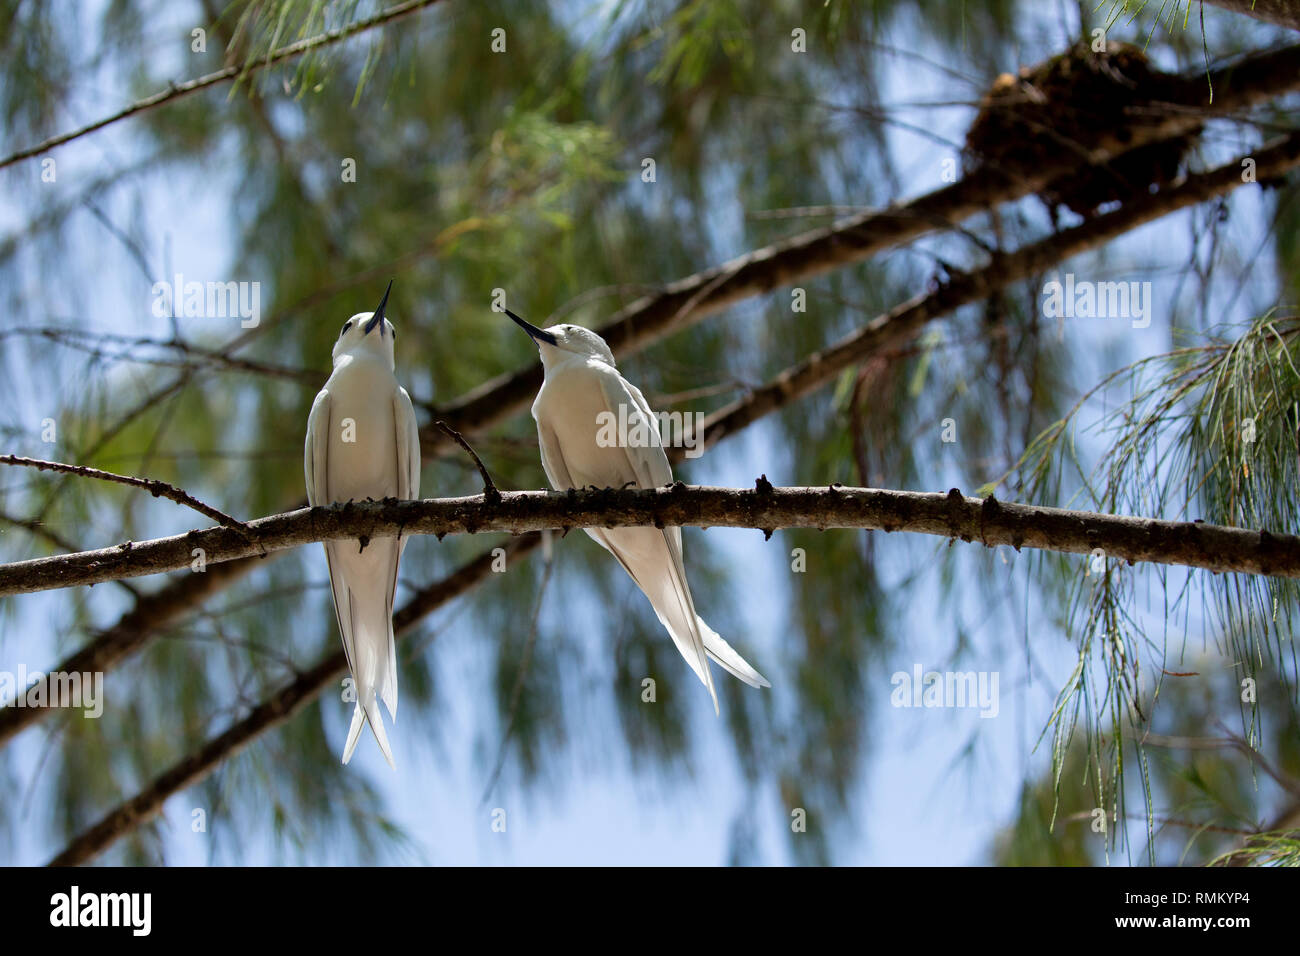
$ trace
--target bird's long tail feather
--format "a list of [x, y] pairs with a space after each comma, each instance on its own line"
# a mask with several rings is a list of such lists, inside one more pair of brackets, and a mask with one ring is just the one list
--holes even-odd
[[650, 537], [644, 529], [588, 530], [589, 535], [614, 555], [649, 599], [657, 616], [683, 657], [709, 691], [717, 713], [717, 699], [708, 664], [710, 658], [733, 676], [754, 687], [770, 687], [770, 683], [697, 615], [682, 566], [679, 539], [665, 530], [658, 533], [663, 537]]
[[746, 661], [722, 638], [701, 619], [697, 616], [697, 625], [709, 657], [730, 674], [752, 687], [761, 688], [771, 687], [770, 682]]
[[696, 613], [682, 563], [679, 545], [675, 550], [673, 540], [663, 532], [664, 541], [669, 558], [667, 572], [662, 581], [657, 600], [648, 593], [658, 615], [669, 631], [680, 651], [708, 689], [716, 714], [720, 713], [716, 690], [708, 664], [707, 648], [698, 625], [702, 623]]
[[334, 592], [340, 607], [340, 627], [355, 687], [357, 703], [345, 748], [344, 764], [350, 759], [363, 725], [368, 723], [389, 764], [394, 765], [379, 704], [382, 699], [395, 723], [397, 702], [397, 685], [395, 643], [392, 621], [392, 600], [399, 550], [398, 543], [389, 538], [370, 543], [365, 551], [351, 552], [351, 541], [343, 551], [332, 556], [331, 579], [339, 576], [346, 584]]

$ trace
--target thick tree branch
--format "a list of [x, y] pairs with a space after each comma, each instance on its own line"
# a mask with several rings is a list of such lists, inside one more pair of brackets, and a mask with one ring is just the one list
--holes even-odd
[[[954, 184], [901, 204], [850, 217], [826, 227], [796, 235], [665, 286], [661, 292], [634, 301], [597, 329], [618, 356], [632, 355], [667, 334], [693, 324], [744, 299], [868, 259], [875, 254], [1043, 189], [1048, 183], [1078, 168], [1080, 157], [1066, 149], [1033, 173], [1014, 180], [993, 169], [978, 169]], [[1122, 123], [1088, 155], [1093, 162], [1101, 162], [1148, 143], [1187, 134], [1208, 117], [1232, 115], [1285, 92], [1300, 89], [1300, 49], [1299, 45], [1247, 58], [1211, 73], [1215, 102], [1207, 104], [1207, 79], [1204, 72], [1181, 77], [1164, 114], [1130, 126]], [[539, 362], [497, 377], [436, 410], [436, 415], [463, 433], [472, 433], [508, 419], [530, 404], [543, 378]], [[437, 430], [427, 427], [421, 431], [425, 451], [430, 453], [449, 440]]]
[[[49, 865], [75, 865], [88, 862], [125, 834], [156, 816], [169, 797], [199, 783], [225, 760], [237, 754], [258, 736], [286, 722], [328, 687], [349, 673], [345, 653], [339, 649], [256, 706], [245, 716], [154, 779], [148, 787], [104, 816], [100, 821], [73, 839]], [[434, 610], [467, 591], [489, 576], [495, 559], [490, 551], [468, 562], [449, 575], [423, 589], [394, 614], [394, 630], [399, 640], [413, 630], [417, 623]], [[540, 543], [540, 535], [531, 535], [513, 540], [505, 547], [510, 562], [528, 553]]]
[[566, 530], [579, 527], [684, 526], [753, 528], [769, 532], [779, 528], [851, 528], [922, 533], [986, 544], [1086, 554], [1100, 548], [1113, 558], [1201, 568], [1213, 571], [1300, 577], [1300, 537], [1192, 522], [1175, 522], [967, 498], [954, 489], [947, 494], [841, 487], [774, 488], [761, 478], [755, 490], [688, 486], [681, 483], [654, 489], [613, 489], [560, 492], [503, 492], [499, 501], [485, 501], [483, 496], [405, 501], [354, 502], [293, 511], [248, 522], [248, 536], [220, 527], [111, 548], [0, 565], [0, 596], [79, 585], [180, 569], [190, 564], [194, 549], [202, 549], [209, 564], [329, 540], [407, 535]]
[[272, 66], [312, 51], [328, 47], [378, 26], [384, 26], [441, 0], [407, 0], [370, 17], [318, 35], [300, 40], [270, 52], [267, 56], [246, 64], [233, 64], [212, 73], [178, 84], [171, 84], [167, 89], [135, 102], [116, 113], [75, 130], [49, 138], [31, 147], [20, 150], [0, 160], [0, 170], [90, 134], [127, 118], [167, 104], [199, 91]]

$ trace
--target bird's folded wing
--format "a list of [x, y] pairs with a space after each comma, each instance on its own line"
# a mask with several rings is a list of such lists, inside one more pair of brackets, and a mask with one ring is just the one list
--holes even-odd
[[[419, 499], [421, 456], [418, 428], [412, 403], [406, 390], [398, 385], [393, 394], [393, 414], [396, 457], [395, 463], [397, 498], [405, 500]], [[386, 675], [380, 693], [394, 720], [398, 696], [397, 686], [395, 637], [390, 623], [388, 637]], [[386, 598], [386, 619], [391, 622], [394, 608], [399, 562], [407, 540], [399, 533], [396, 552], [390, 559]], [[381, 544], [378, 551], [384, 552]]]
[[406, 390], [399, 386], [394, 395], [394, 413], [398, 459], [398, 498], [409, 500], [419, 498], [421, 455], [418, 425], [411, 400]]
[[328, 470], [326, 465], [331, 414], [331, 397], [327, 389], [322, 388], [317, 395], [311, 408], [304, 448], [304, 466], [306, 490], [309, 504], [313, 506], [330, 503], [327, 485]]
[[648, 488], [670, 484], [673, 479], [671, 467], [664, 450], [656, 416], [651, 410], [640, 390], [625, 380], [616, 370], [612, 368], [598, 376], [608, 410], [620, 419], [619, 412], [620, 406], [627, 407], [626, 417], [630, 428], [635, 432], [638, 419], [643, 420], [649, 443], [634, 445], [625, 442], [625, 451], [639, 487]]
[[[317, 395], [310, 412], [304, 452], [304, 465], [308, 502], [313, 506], [331, 503], [328, 485], [328, 462], [327, 457], [332, 414], [330, 393], [324, 387]], [[352, 619], [351, 599], [341, 573], [337, 573], [335, 546], [330, 542], [323, 542], [337, 617], [350, 670], [354, 673], [352, 648], [349, 629], [344, 624]]]

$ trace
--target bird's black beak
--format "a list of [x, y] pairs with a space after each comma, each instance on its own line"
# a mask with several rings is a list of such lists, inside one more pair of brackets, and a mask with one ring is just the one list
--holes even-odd
[[505, 310], [507, 315], [536, 341], [543, 342], [553, 346], [557, 346], [557, 340], [554, 335], [544, 330], [533, 325], [509, 310]]
[[[378, 307], [374, 312], [371, 318], [364, 328], [363, 333], [367, 335], [378, 325], [383, 322], [385, 309], [387, 303], [393, 280], [390, 279], [389, 283]], [[381, 338], [383, 334], [381, 327]]]

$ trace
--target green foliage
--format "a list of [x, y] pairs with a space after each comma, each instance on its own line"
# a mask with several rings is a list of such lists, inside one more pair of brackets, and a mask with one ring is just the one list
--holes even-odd
[[[1267, 315], [1242, 326], [1220, 329], [1200, 342], [1136, 362], [1109, 376], [1034, 440], [1016, 468], [1029, 499], [1097, 510], [1296, 533], [1297, 520], [1291, 493], [1297, 480], [1300, 379], [1295, 360], [1300, 321]], [[1162, 571], [1158, 576], [1166, 592], [1164, 634], [1151, 634], [1137, 603], [1138, 575], [1101, 553], [1087, 558], [1087, 574], [1076, 576], [1068, 619], [1079, 646], [1078, 662], [1051, 715], [1053, 768], [1058, 788], [1077, 725], [1082, 718], [1098, 803], [1119, 811], [1123, 804], [1125, 740], [1132, 740], [1142, 780], [1149, 776], [1141, 741], [1172, 658], [1182, 652], [1169, 647], [1168, 620], [1193, 615], [1214, 631], [1221, 654], [1235, 663], [1239, 679], [1258, 682], [1268, 675], [1282, 682], [1294, 702], [1296, 673], [1291, 634], [1300, 592], [1292, 578], [1188, 573], [1184, 584]], [[1113, 388], [1126, 393], [1126, 399], [1088, 422], [1088, 403]], [[1253, 697], [1243, 724], [1250, 743], [1256, 745], [1259, 714]], [[1157, 678], [1145, 681], [1139, 664], [1144, 644], [1156, 661]], [[1154, 818], [1151, 793], [1143, 788], [1149, 823]], [[1086, 438], [1102, 445], [1090, 467], [1092, 445]], [[1001, 481], [981, 489], [989, 494]]]

